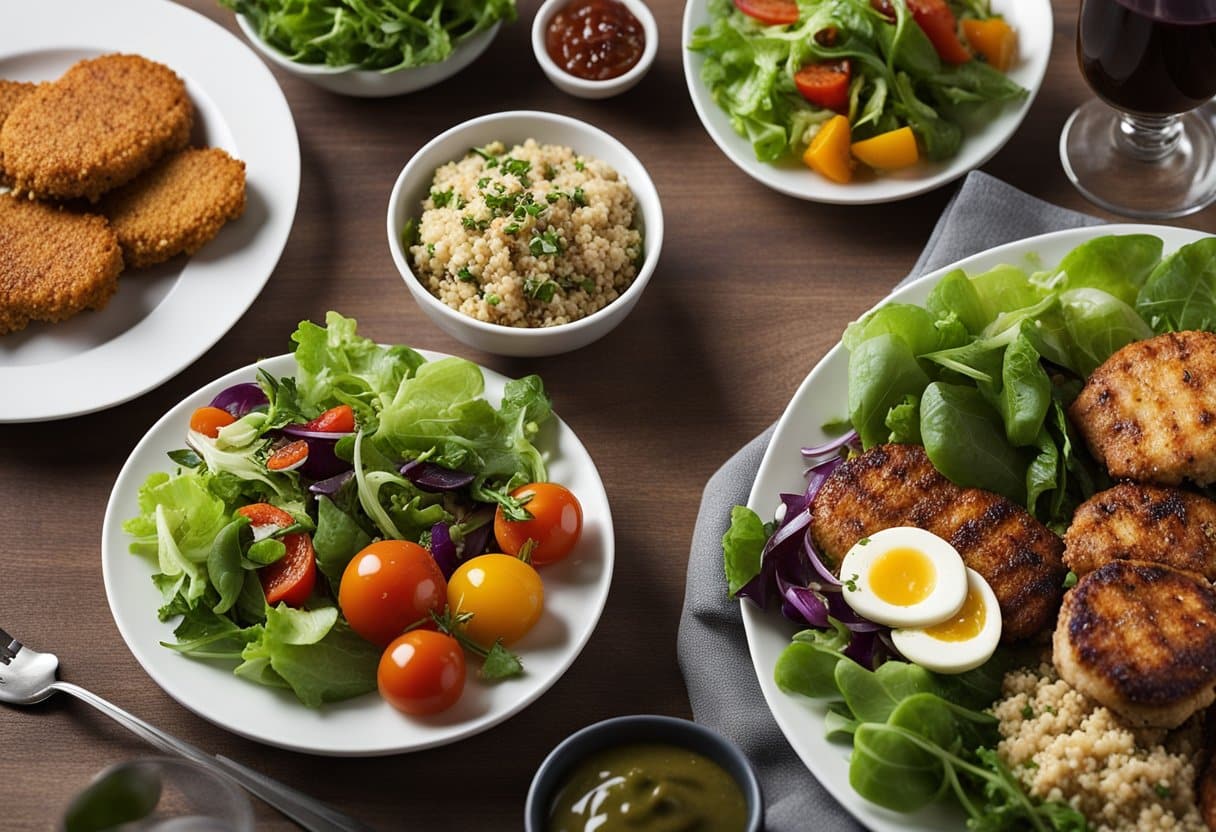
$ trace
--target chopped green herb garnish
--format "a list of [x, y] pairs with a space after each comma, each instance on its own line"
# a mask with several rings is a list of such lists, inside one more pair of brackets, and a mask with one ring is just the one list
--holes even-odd
[[502, 162], [502, 172], [520, 177], [526, 174], [531, 170], [531, 163], [526, 161], [512, 158], [509, 158]]
[[843, 584], [848, 591], [852, 591], [854, 592], [858, 590], [857, 582], [859, 578], [858, 574], [854, 573], [849, 579], [843, 582]]
[[501, 298], [496, 294], [493, 293], [485, 297], [486, 302], [492, 306], [496, 306], [501, 302]]
[[490, 177], [483, 177], [478, 179], [477, 184], [477, 188], [480, 190], [485, 188], [490, 181]]
[[534, 256], [555, 255], [561, 253], [561, 240], [553, 229], [548, 229], [544, 233], [533, 236], [529, 242], [529, 249]]
[[466, 266], [460, 269], [457, 273], [458, 279], [463, 282], [477, 282], [477, 279]]
[[402, 229], [401, 236], [401, 241], [403, 248], [408, 248], [418, 243], [419, 233], [418, 221], [414, 218], [410, 218], [405, 223]]
[[546, 195], [546, 199], [548, 203], [553, 204], [557, 202], [560, 198], [561, 194], [557, 191], [553, 191]]
[[1028, 769], [1037, 769], [1040, 767], [1038, 763], [1032, 759], [1027, 759], [1022, 763], [1022, 767]]
[[1070, 570], [1066, 575], [1063, 584], [1063, 588], [1069, 589], [1075, 586], [1078, 581], [1078, 577], [1076, 573]]
[[550, 164], [546, 162], [545, 169], [545, 178], [551, 180], [556, 176], [557, 172], [555, 168]]
[[861, 546], [866, 546], [871, 542], [871, 538], [865, 537], [858, 541], [856, 545]]
[[465, 229], [474, 230], [484, 230], [489, 227], [489, 220], [477, 220], [471, 215], [462, 215], [462, 225]]
[[575, 204], [579, 206], [583, 206], [587, 205], [587, 201], [585, 193], [581, 187], [576, 187], [570, 196], [570, 197]]
[[558, 284], [551, 280], [529, 276], [525, 279], [524, 288], [524, 292], [527, 296], [548, 304], [553, 298]]
[[498, 166], [499, 162], [498, 158], [494, 155], [482, 148], [475, 147], [470, 151], [482, 157], [485, 161], [485, 167], [488, 169], [493, 168]]
[[430, 195], [431, 201], [436, 208], [441, 208], [446, 207], [451, 204], [455, 196], [454, 188], [450, 188], [446, 191], [439, 191], [431, 190]]
[[503, 227], [503, 232], [510, 234], [515, 234], [520, 230], [521, 226], [518, 222], [511, 222]]
[[434, 256], [435, 252], [435, 246], [432, 242], [425, 245], [428, 256]]
[[589, 278], [587, 278], [582, 280], [579, 284], [584, 291], [588, 293], [592, 293], [596, 287], [595, 281]]
[[1163, 783], [1159, 783], [1154, 786], [1154, 790], [1158, 797], [1162, 799], [1166, 799], [1172, 796], [1172, 791], [1169, 786]]
[[585, 168], [585, 164], [581, 158], [576, 159], [574, 164], [576, 170], [582, 172]]
[[1021, 710], [1021, 714], [1024, 719], [1030, 719], [1034, 717], [1034, 711], [1032, 707], [1028, 704], [1023, 706]]

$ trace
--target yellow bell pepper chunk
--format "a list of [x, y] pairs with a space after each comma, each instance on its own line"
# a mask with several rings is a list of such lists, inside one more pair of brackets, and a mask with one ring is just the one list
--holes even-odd
[[914, 133], [910, 127], [906, 126], [851, 144], [852, 155], [870, 167], [883, 170], [893, 170], [915, 164], [919, 158], [918, 149]]
[[848, 117], [841, 115], [836, 115], [823, 124], [812, 140], [802, 157], [806, 165], [834, 182], [842, 184], [848, 183], [852, 177], [852, 162], [850, 156], [850, 145], [851, 131]]
[[966, 38], [975, 51], [982, 55], [989, 64], [1001, 72], [1007, 71], [1014, 61], [1017, 51], [1017, 34], [1002, 18], [991, 18], [986, 20], [967, 19], [961, 23]]

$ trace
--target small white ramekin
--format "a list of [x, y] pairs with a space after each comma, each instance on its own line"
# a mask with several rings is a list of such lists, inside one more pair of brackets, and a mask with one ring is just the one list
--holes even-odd
[[624, 92], [636, 85], [653, 65], [657, 52], [659, 33], [655, 18], [643, 0], [619, 0], [639, 21], [643, 27], [645, 43], [643, 53], [636, 64], [627, 72], [615, 78], [600, 81], [583, 79], [571, 74], [557, 65], [549, 55], [546, 46], [546, 34], [551, 18], [571, 0], [546, 0], [537, 11], [532, 26], [532, 44], [536, 59], [549, 80], [562, 91], [577, 97], [589, 99], [599, 99], [611, 97]]

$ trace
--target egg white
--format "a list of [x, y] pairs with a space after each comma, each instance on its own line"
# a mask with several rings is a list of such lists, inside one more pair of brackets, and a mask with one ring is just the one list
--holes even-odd
[[[921, 627], [941, 622], [957, 614], [967, 597], [967, 570], [957, 550], [943, 538], [917, 527], [893, 527], [878, 532], [860, 541], [851, 548], [841, 562], [840, 579], [846, 584], [842, 597], [855, 612], [874, 622], [893, 627]], [[905, 547], [923, 552], [933, 565], [937, 580], [932, 590], [922, 601], [906, 606], [893, 604], [876, 595], [871, 584], [871, 570], [876, 560], [890, 550]]]
[[965, 672], [981, 665], [993, 655], [999, 643], [1002, 631], [1002, 618], [998, 600], [987, 581], [977, 571], [967, 568], [968, 590], [979, 593], [985, 608], [985, 619], [980, 631], [975, 637], [962, 641], [948, 641], [935, 638], [924, 629], [916, 628], [896, 629], [892, 631], [892, 640], [895, 646], [905, 658], [932, 671], [950, 674]]

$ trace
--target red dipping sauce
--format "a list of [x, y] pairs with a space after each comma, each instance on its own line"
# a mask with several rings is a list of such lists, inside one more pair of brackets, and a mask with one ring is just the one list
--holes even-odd
[[565, 71], [579, 78], [596, 81], [612, 79], [625, 74], [638, 62], [644, 52], [645, 36], [641, 22], [618, 0], [573, 0], [555, 14], [549, 23], [546, 34], [546, 49], [553, 61]]

